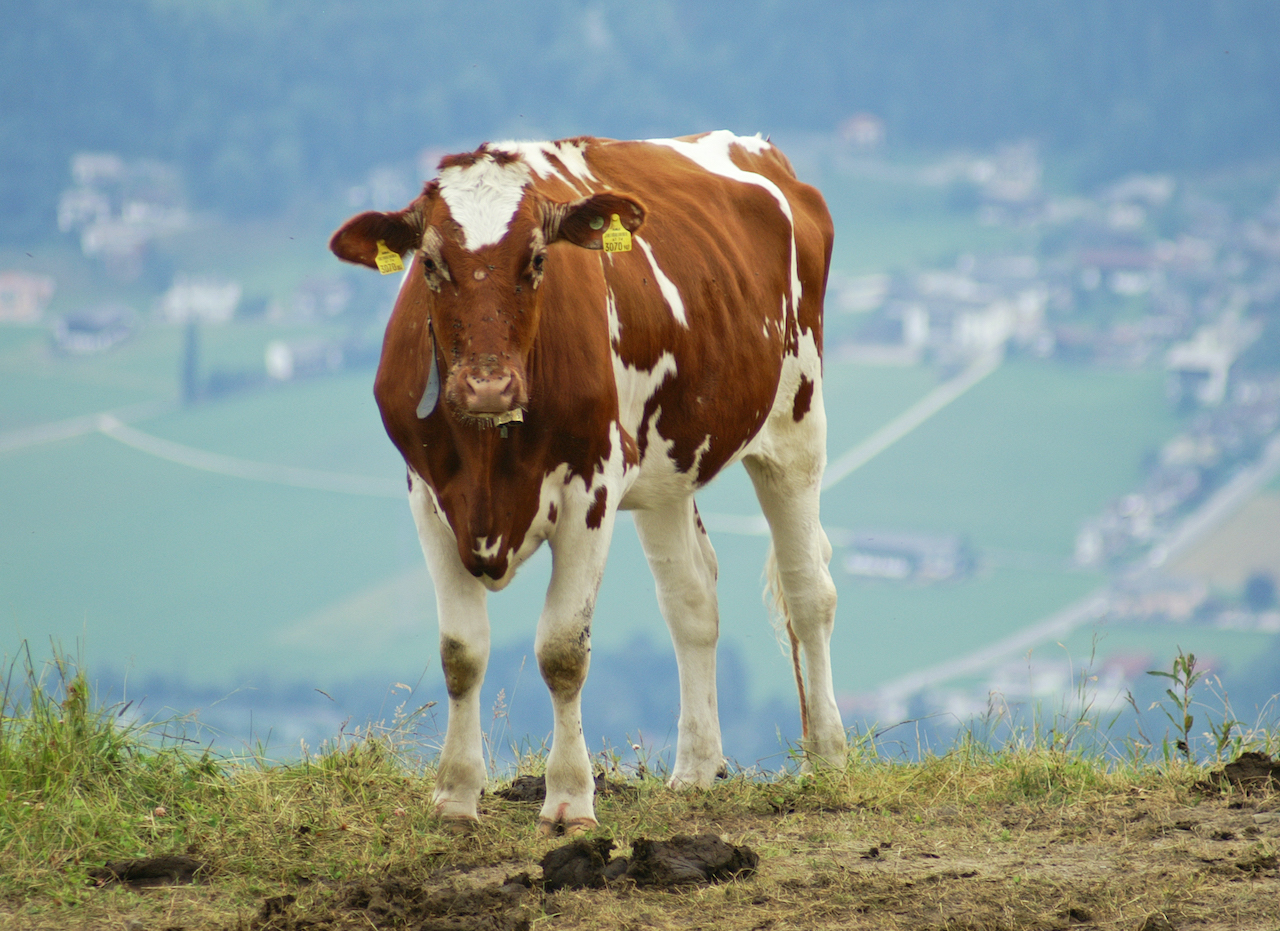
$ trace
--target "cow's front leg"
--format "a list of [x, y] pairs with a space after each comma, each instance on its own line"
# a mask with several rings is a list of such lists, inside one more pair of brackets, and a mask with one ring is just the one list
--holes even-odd
[[436, 592], [440, 635], [440, 651], [449, 703], [446, 738], [440, 755], [433, 797], [436, 814], [445, 820], [474, 821], [478, 818], [477, 805], [487, 777], [482, 740], [480, 694], [488, 659], [490, 641], [485, 589], [461, 564], [452, 533], [431, 502], [424, 481], [411, 474], [410, 505]]
[[573, 508], [569, 501], [552, 539], [553, 566], [551, 582], [539, 624], [535, 648], [541, 674], [550, 692], [554, 718], [553, 739], [546, 770], [546, 799], [540, 815], [539, 828], [542, 833], [576, 833], [597, 825], [593, 808], [594, 782], [582, 728], [581, 693], [589, 669], [592, 615], [605, 564], [616, 513], [612, 501], [608, 501], [603, 514], [589, 507]]

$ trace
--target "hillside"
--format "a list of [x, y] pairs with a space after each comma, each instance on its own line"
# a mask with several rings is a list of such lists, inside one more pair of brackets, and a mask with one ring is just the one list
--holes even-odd
[[[690, 928], [1100, 929], [1272, 931], [1280, 922], [1280, 767], [1256, 752], [1247, 767], [1127, 761], [1088, 750], [1095, 721], [1082, 717], [1064, 732], [1021, 731], [994, 749], [971, 737], [915, 763], [893, 758], [893, 741], [857, 740], [848, 769], [809, 776], [739, 772], [703, 791], [672, 792], [628, 751], [600, 756], [599, 828], [586, 837], [598, 867], [568, 875], [599, 876], [602, 853], [631, 856], [626, 876], [583, 888], [547, 886], [569, 881], [544, 858], [567, 841], [535, 834], [536, 803], [504, 800], [497, 781], [483, 800], [481, 824], [459, 834], [431, 818], [432, 757], [419, 755], [423, 717], [410, 712], [392, 728], [347, 736], [294, 764], [212, 757], [170, 742], [180, 721], [142, 729], [89, 701], [86, 680], [64, 663], [55, 675], [33, 673], [6, 700], [0, 733], [0, 927], [35, 931], [111, 927], [132, 929], [365, 929]], [[636, 868], [658, 843], [678, 835], [719, 838], [738, 849], [709, 884], [681, 865], [687, 884], [671, 884], [672, 872]], [[1253, 733], [1248, 745], [1276, 749], [1275, 733]], [[538, 770], [542, 758], [523, 760], [525, 771]]]

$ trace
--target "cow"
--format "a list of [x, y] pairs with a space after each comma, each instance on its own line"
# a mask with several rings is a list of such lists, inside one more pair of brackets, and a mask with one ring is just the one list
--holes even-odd
[[822, 374], [822, 309], [833, 238], [832, 222], [820, 192], [798, 181], [789, 160], [767, 140], [720, 131], [672, 139], [628, 141], [583, 137], [551, 142], [492, 143], [440, 160], [437, 176], [405, 210], [355, 215], [333, 235], [329, 247], [340, 259], [389, 272], [412, 252], [387, 326], [374, 391], [386, 431], [407, 464], [408, 499], [436, 592], [448, 719], [432, 800], [440, 818], [473, 822], [486, 778], [479, 697], [490, 645], [486, 594], [503, 589], [544, 540], [552, 550], [552, 574], [536, 630], [535, 653], [555, 717], [539, 826], [542, 833], [574, 833], [595, 826], [592, 770], [582, 730], [580, 697], [589, 666], [592, 618], [617, 512], [631, 509], [674, 646], [681, 686], [672, 786], [708, 786], [724, 769], [716, 694], [717, 560], [693, 496], [728, 465], [744, 462], [771, 532], [767, 574], [791, 645], [807, 765], [843, 766], [847, 744], [832, 685], [829, 647], [837, 596], [828, 568], [832, 548], [819, 522], [819, 491], [826, 458]]

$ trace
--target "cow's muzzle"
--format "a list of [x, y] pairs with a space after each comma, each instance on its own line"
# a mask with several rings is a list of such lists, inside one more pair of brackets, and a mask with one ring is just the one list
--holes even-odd
[[525, 405], [528, 399], [522, 374], [518, 370], [505, 366], [489, 365], [485, 366], [460, 366], [450, 380], [449, 401], [459, 413], [479, 418], [489, 418], [512, 413]]

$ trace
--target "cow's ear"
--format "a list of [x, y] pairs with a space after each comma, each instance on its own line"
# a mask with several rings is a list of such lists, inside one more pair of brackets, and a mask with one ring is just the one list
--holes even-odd
[[622, 226], [633, 234], [644, 222], [646, 211], [642, 204], [628, 195], [607, 191], [569, 203], [548, 203], [544, 212], [544, 235], [548, 243], [564, 240], [584, 248], [599, 250], [603, 248], [602, 235], [609, 226], [613, 215], [617, 215]]
[[387, 249], [401, 256], [418, 248], [422, 235], [421, 212], [413, 206], [403, 211], [393, 213], [365, 212], [349, 220], [332, 235], [329, 246], [332, 251], [339, 259], [377, 269], [375, 258], [378, 253], [378, 243], [383, 242]]

